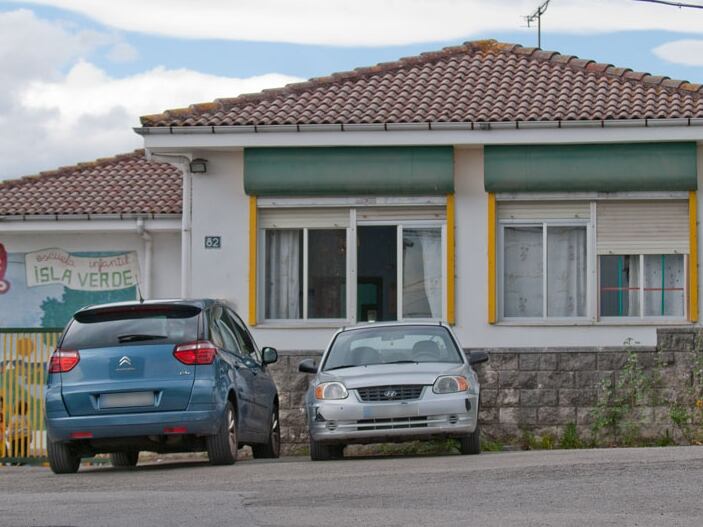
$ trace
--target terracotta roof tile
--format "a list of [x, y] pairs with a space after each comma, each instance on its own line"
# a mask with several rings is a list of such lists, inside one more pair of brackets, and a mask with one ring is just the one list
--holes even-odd
[[576, 57], [555, 52], [486, 40], [471, 42], [390, 62], [339, 73], [253, 94], [246, 94], [141, 117], [142, 125], [147, 127], [188, 126], [384, 123], [577, 120], [628, 119], [686, 117], [703, 117], [703, 99], [701, 86]]
[[142, 149], [135, 152], [66, 167], [14, 180], [0, 181], [0, 216], [25, 215], [107, 214], [180, 214], [182, 210], [182, 181], [180, 172], [173, 165], [147, 161]]

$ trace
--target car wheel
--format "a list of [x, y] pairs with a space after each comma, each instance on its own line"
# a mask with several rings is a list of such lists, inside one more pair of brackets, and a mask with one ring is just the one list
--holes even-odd
[[136, 466], [138, 462], [139, 455], [139, 451], [135, 451], [131, 450], [133, 451], [116, 452], [110, 453], [111, 461], [113, 467], [118, 468], [131, 468]]
[[311, 439], [310, 442], [310, 456], [312, 461], [322, 461], [343, 458], [344, 445], [329, 445], [320, 443]]
[[51, 470], [56, 474], [61, 474], [76, 473], [79, 468], [81, 459], [67, 444], [60, 442], [55, 442], [49, 441], [47, 447], [48, 458]]
[[477, 421], [476, 427], [473, 433], [464, 436], [459, 439], [460, 445], [460, 453], [463, 455], [475, 455], [480, 454], [481, 450], [480, 437], [480, 426]]
[[230, 465], [236, 463], [238, 448], [238, 443], [236, 425], [236, 415], [232, 403], [228, 402], [225, 408], [224, 417], [221, 428], [217, 433], [206, 438], [206, 447], [211, 465]]
[[272, 413], [269, 437], [267, 443], [261, 444], [256, 444], [252, 445], [253, 456], [255, 459], [264, 458], [278, 458], [280, 455], [280, 425], [278, 408], [276, 407]]

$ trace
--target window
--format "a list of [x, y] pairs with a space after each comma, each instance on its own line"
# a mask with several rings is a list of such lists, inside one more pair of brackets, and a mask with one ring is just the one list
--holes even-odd
[[281, 200], [259, 209], [259, 259], [262, 281], [259, 291], [259, 311], [267, 321], [303, 321], [342, 324], [359, 322], [407, 319], [442, 319], [444, 315], [446, 253], [445, 242], [445, 207], [436, 206], [438, 198], [421, 198], [419, 206], [370, 207], [365, 197], [363, 207], [313, 208], [285, 208], [280, 205]]
[[306, 229], [266, 229], [265, 297], [266, 319], [342, 319], [346, 317], [346, 231], [338, 229]]
[[503, 227], [503, 317], [508, 318], [557, 318], [586, 316], [588, 258], [587, 253], [587, 227], [583, 225], [555, 225], [546, 223], [541, 225], [507, 225]]
[[497, 204], [499, 269], [499, 295], [501, 319], [506, 320], [618, 320], [685, 319], [687, 311], [687, 289], [689, 240], [688, 202], [673, 196], [664, 199], [648, 200], [631, 199], [627, 200], [605, 199], [588, 202], [558, 201], [507, 200]]
[[670, 317], [683, 318], [685, 314], [685, 275], [685, 257], [679, 254], [648, 255], [603, 255], [599, 256], [600, 276], [600, 316], [605, 317]]

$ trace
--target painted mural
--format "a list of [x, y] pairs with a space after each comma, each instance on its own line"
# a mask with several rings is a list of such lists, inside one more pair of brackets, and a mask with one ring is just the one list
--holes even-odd
[[87, 305], [119, 301], [134, 300], [137, 296], [137, 284], [139, 273], [137, 254], [133, 252], [104, 251], [96, 252], [68, 252], [61, 249], [53, 248], [27, 253], [8, 253], [0, 242], [0, 328], [59, 328], [64, 326], [75, 311]]

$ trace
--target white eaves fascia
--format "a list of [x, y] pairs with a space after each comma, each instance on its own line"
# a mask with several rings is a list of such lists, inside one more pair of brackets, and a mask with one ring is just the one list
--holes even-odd
[[337, 125], [282, 125], [249, 127], [249, 132], [236, 127], [204, 127], [215, 132], [190, 134], [185, 129], [175, 133], [164, 133], [160, 128], [135, 129], [143, 135], [145, 147], [153, 152], [194, 149], [218, 149], [260, 147], [370, 146], [406, 146], [439, 145], [470, 146], [510, 144], [559, 144], [686, 141], [703, 142], [703, 120], [675, 119], [649, 120], [595, 121], [450, 123], [383, 124]]
[[32, 216], [0, 216], [0, 233], [23, 233], [46, 232], [81, 233], [89, 232], [110, 233], [134, 232], [137, 218], [143, 218], [144, 229], [150, 232], [179, 232], [181, 228], [180, 215], [163, 215], [167, 217], [150, 218], [142, 216], [116, 218], [115, 215], [101, 215], [97, 216], [77, 215], [36, 215]]

